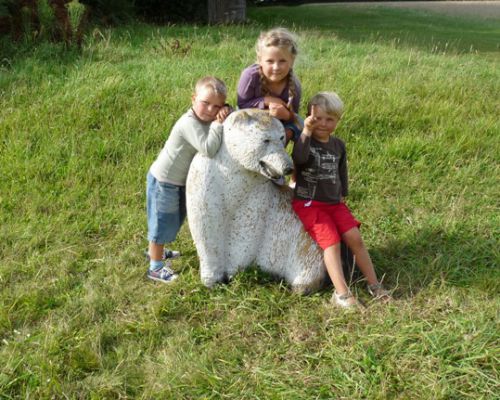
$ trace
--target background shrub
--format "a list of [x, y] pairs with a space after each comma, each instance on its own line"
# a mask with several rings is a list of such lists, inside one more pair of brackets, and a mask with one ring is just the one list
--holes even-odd
[[40, 22], [40, 28], [39, 35], [41, 38], [52, 39], [55, 37], [56, 29], [56, 20], [54, 11], [50, 4], [48, 0], [38, 0], [37, 5], [38, 18]]
[[[128, 0], [80, 0], [80, 2], [64, 0], [34, 0], [25, 5], [16, 0], [0, 0], [0, 34], [11, 34], [16, 39], [23, 38], [30, 41], [35, 37], [51, 40], [68, 40], [72, 30], [74, 36], [79, 28], [72, 20], [72, 28], [68, 30], [66, 24], [67, 15], [61, 19], [61, 9], [82, 10], [75, 5], [81, 4], [85, 6], [89, 17], [97, 24], [110, 25], [115, 25], [127, 22], [134, 18], [140, 18], [153, 23], [180, 22], [206, 22], [208, 10], [207, 1], [184, 0], [146, 0], [142, 1]], [[81, 15], [76, 19], [80, 20], [85, 17]]]
[[207, 1], [185, 0], [173, 0], [169, 1], [157, 0], [144, 0], [136, 5], [138, 14], [142, 16], [147, 20], [153, 22], [171, 22], [206, 21], [207, 15]]
[[127, 0], [82, 0], [83, 3], [89, 7], [92, 17], [99, 22], [106, 24], [115, 24], [124, 22], [134, 17], [139, 17], [151, 22], [162, 23], [171, 22], [205, 21], [207, 13], [207, 1], [183, 0], [171, 0], [167, 1], [161, 0], [145, 0], [141, 1]]
[[111, 24], [115, 24], [127, 21], [133, 18], [136, 15], [135, 0], [82, 0], [81, 2], [86, 5], [89, 9], [91, 17], [98, 22], [108, 25]]

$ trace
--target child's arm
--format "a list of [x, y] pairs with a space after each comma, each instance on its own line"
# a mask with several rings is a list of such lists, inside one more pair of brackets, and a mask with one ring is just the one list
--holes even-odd
[[222, 139], [223, 125], [215, 121], [211, 123], [208, 134], [207, 135], [200, 125], [196, 123], [189, 123], [184, 126], [183, 133], [184, 138], [199, 152], [211, 158], [216, 154], [221, 144]]
[[216, 119], [216, 121], [222, 124], [230, 113], [234, 110], [233, 109], [230, 105], [226, 103], [219, 111], [217, 114]]
[[274, 117], [283, 121], [287, 122], [293, 119], [294, 117], [294, 113], [289, 110], [285, 105], [276, 103], [270, 103], [269, 108], [269, 114]]
[[[294, 75], [293, 80], [294, 78], [295, 89], [294, 93], [289, 92], [289, 99], [287, 104], [279, 98], [269, 97], [269, 109], [272, 116], [277, 118], [285, 122], [292, 122], [296, 119], [296, 115], [299, 109], [301, 96], [301, 86], [299, 81]], [[268, 99], [267, 95], [265, 99]]]
[[298, 165], [307, 162], [309, 156], [311, 135], [316, 127], [316, 106], [312, 106], [311, 110], [311, 114], [304, 121], [304, 128], [300, 136], [296, 142], [293, 149], [292, 156], [294, 163]]
[[347, 158], [347, 154], [344, 143], [342, 141], [343, 152], [341, 157], [339, 161], [339, 174], [342, 187], [342, 202], [344, 199], [348, 194], [348, 177]]
[[264, 96], [258, 96], [257, 92], [260, 86], [259, 76], [252, 71], [252, 67], [249, 67], [242, 71], [238, 85], [237, 92], [237, 104], [240, 109], [249, 108], [255, 108], [264, 109], [266, 108]]
[[260, 77], [254, 66], [250, 66], [243, 71], [240, 77], [237, 90], [237, 104], [240, 109], [249, 108], [267, 109], [272, 102], [286, 106], [285, 102], [280, 98], [272, 96], [262, 96]]
[[310, 147], [310, 136], [305, 135], [303, 131], [302, 133], [295, 143], [293, 148], [292, 157], [293, 161], [295, 165], [299, 165], [303, 164], [307, 161], [309, 157]]

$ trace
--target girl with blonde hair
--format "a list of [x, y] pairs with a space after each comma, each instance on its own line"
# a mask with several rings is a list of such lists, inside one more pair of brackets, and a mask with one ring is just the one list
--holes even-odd
[[286, 143], [291, 139], [295, 141], [300, 135], [302, 127], [301, 119], [298, 115], [301, 97], [301, 83], [292, 70], [298, 51], [297, 41], [292, 33], [284, 28], [275, 28], [269, 31], [260, 33], [256, 46], [257, 62], [243, 70], [238, 84], [237, 99], [239, 109], [256, 108], [269, 110], [270, 115], [282, 121], [286, 132]]

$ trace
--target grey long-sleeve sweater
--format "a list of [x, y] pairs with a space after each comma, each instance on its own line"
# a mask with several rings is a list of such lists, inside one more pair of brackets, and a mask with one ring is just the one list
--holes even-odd
[[217, 152], [221, 144], [222, 138], [223, 126], [216, 121], [212, 122], [206, 122], [202, 121], [197, 117], [191, 108], [176, 122], [164, 146], [159, 155], [150, 168], [150, 172], [159, 182], [165, 182], [181, 186], [185, 185], [190, 164], [197, 151], [209, 157], [213, 157]]

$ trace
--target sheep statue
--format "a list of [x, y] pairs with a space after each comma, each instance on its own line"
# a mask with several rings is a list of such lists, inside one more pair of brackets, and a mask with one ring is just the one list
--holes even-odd
[[199, 256], [201, 280], [208, 287], [231, 279], [237, 272], [255, 264], [262, 270], [286, 281], [295, 292], [310, 293], [320, 288], [325, 281], [326, 273], [320, 249], [304, 230], [300, 221], [294, 214], [290, 204], [292, 194], [279, 189], [271, 180], [292, 173], [293, 163], [283, 146], [285, 132], [281, 123], [264, 111], [253, 109], [235, 111], [224, 121], [224, 132], [221, 148], [212, 160], [198, 153], [192, 161], [186, 184], [187, 212], [190, 230]]

